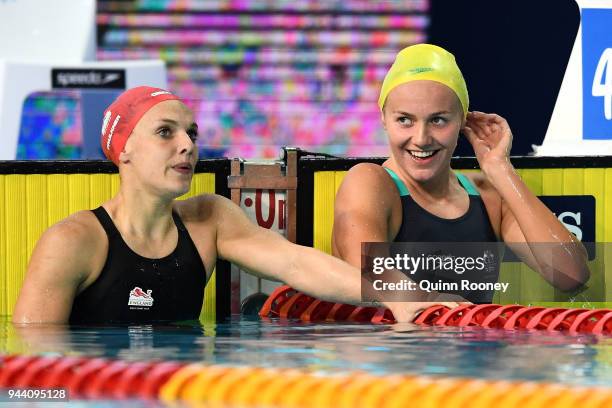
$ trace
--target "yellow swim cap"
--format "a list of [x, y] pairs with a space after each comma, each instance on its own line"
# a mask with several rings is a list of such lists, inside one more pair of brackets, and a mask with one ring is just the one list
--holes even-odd
[[397, 55], [383, 82], [378, 102], [379, 107], [382, 111], [386, 99], [391, 90], [402, 84], [418, 80], [428, 80], [435, 81], [447, 86], [455, 92], [461, 103], [465, 115], [467, 115], [469, 100], [466, 84], [453, 55], [441, 47], [429, 44], [417, 44], [403, 49]]

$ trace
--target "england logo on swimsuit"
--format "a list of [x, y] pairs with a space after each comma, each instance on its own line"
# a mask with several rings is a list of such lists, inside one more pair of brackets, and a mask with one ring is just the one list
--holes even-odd
[[154, 298], [151, 296], [152, 290], [143, 291], [140, 287], [136, 287], [130, 291], [129, 297], [128, 306], [138, 306], [151, 307], [153, 304]]

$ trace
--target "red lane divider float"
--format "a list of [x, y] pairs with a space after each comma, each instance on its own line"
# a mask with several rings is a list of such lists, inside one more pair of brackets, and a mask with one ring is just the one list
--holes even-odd
[[268, 298], [262, 307], [260, 312], [260, 316], [264, 317], [279, 317], [280, 313], [280, 307], [293, 296], [299, 293], [288, 286], [284, 285], [276, 289]]
[[426, 309], [418, 315], [414, 322], [415, 324], [424, 325], [434, 325], [437, 320], [443, 315], [451, 309], [446, 306], [441, 305], [437, 305]]
[[597, 323], [596, 322], [592, 329], [592, 333], [597, 334], [599, 334], [612, 333], [612, 311], [607, 312]]
[[314, 300], [299, 317], [303, 322], [311, 322], [324, 321], [327, 315], [335, 303], [318, 300]]
[[64, 385], [71, 396], [79, 398], [87, 397], [86, 391], [89, 383], [97, 376], [99, 372], [109, 364], [109, 361], [101, 358], [94, 358], [87, 360], [81, 365], [76, 368], [68, 380]]
[[174, 374], [186, 364], [171, 362], [163, 362], [156, 365], [147, 373], [136, 392], [136, 396], [141, 398], [154, 399], [158, 398], [159, 390], [164, 383]]
[[107, 395], [112, 395], [117, 383], [118, 378], [128, 367], [128, 363], [121, 361], [115, 361], [104, 366], [90, 382], [83, 387], [83, 393], [87, 398], [96, 399], [100, 399]]
[[335, 303], [330, 310], [325, 319], [326, 321], [330, 322], [343, 321], [347, 321], [348, 318], [352, 313], [355, 310], [356, 306], [338, 303]]
[[42, 388], [57, 388], [67, 383], [69, 378], [76, 372], [76, 369], [87, 361], [85, 358], [79, 357], [63, 357], [59, 362], [51, 367], [43, 373], [40, 382]]
[[553, 319], [549, 324], [547, 330], [550, 331], [559, 331], [568, 332], [575, 318], [586, 311], [583, 309], [569, 309], [563, 312], [562, 312], [555, 317]]
[[351, 322], [370, 322], [374, 318], [377, 313], [378, 309], [373, 307], [356, 307], [351, 313], [348, 317], [347, 320]]
[[[451, 309], [442, 305], [433, 306], [420, 313], [413, 323], [432, 326], [454, 326], [461, 327], [472, 326], [488, 328], [542, 330], [566, 332], [570, 334], [590, 333], [601, 335], [612, 335], [612, 309], [573, 309], [533, 306], [486, 304], [478, 305], [468, 304]], [[260, 311], [260, 316], [264, 318], [275, 317], [297, 319], [307, 322], [327, 321], [368, 322], [386, 324], [395, 322], [393, 314], [385, 308], [361, 307], [318, 300], [294, 290], [287, 286], [281, 286], [271, 294]]]
[[83, 399], [102, 399], [107, 398], [120, 399], [137, 398], [158, 399], [160, 389], [169, 379], [173, 375], [187, 364], [172, 362], [129, 362], [99, 358], [75, 357], [26, 356], [12, 355], [10, 356], [0, 356], [0, 389], [7, 388], [65, 388], [70, 398]]
[[280, 306], [279, 316], [282, 318], [286, 318], [290, 316], [301, 316], [301, 315], [315, 299], [307, 295], [301, 293], [297, 293], [292, 296]]
[[7, 388], [14, 387], [16, 382], [18, 378], [28, 365], [32, 363], [37, 361], [37, 358], [33, 356], [15, 356], [15, 357], [3, 363], [3, 368], [0, 374], [0, 388]]
[[154, 363], [148, 362], [136, 362], [132, 364], [118, 376], [114, 392], [114, 396], [119, 399], [128, 399], [137, 396], [137, 392], [140, 384], [144, 381], [145, 374], [154, 367]]
[[565, 308], [544, 308], [530, 319], [525, 327], [527, 329], [547, 330], [551, 322], [559, 315], [569, 309]]
[[465, 313], [464, 313], [462, 318], [459, 321], [457, 325], [462, 327], [465, 326], [481, 326], [486, 318], [493, 312], [501, 307], [501, 305], [495, 304], [483, 304], [481, 305], [477, 305]]
[[489, 328], [503, 328], [507, 320], [516, 312], [524, 308], [524, 306], [520, 305], [505, 305], [494, 310], [484, 319], [482, 323], [482, 327]]
[[57, 357], [40, 357], [39, 359], [30, 364], [26, 365], [22, 371], [16, 377], [13, 382], [13, 386], [17, 388], [25, 387], [31, 384], [36, 387], [40, 387], [44, 379], [44, 373], [49, 371], [54, 366], [59, 363], [60, 359]]
[[387, 309], [381, 308], [376, 311], [376, 312], [374, 316], [372, 317], [371, 322], [373, 323], [386, 324], [392, 323], [396, 322], [391, 311]]
[[466, 316], [468, 312], [477, 305], [469, 304], [471, 305], [461, 305], [449, 310], [438, 318], [434, 323], [434, 325], [439, 326], [458, 326], [460, 321]]
[[595, 325], [607, 314], [612, 311], [608, 309], [595, 309], [579, 315], [575, 318], [572, 324], [569, 329], [569, 334], [586, 333], [591, 333]]
[[27, 356], [0, 356], [0, 388], [66, 388], [71, 398], [96, 399], [111, 397], [115, 399], [140, 398], [151, 399], [157, 399], [161, 386], [165, 384], [171, 376], [187, 364], [172, 362], [141, 362], [131, 363], [100, 358], [71, 357]]
[[531, 319], [538, 315], [542, 311], [546, 309], [543, 307], [525, 307], [516, 311], [506, 322], [503, 327], [505, 329], [510, 329], [525, 328]]

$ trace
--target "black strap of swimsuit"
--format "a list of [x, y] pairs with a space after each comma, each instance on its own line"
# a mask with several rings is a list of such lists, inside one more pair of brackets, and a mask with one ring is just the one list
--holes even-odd
[[113, 222], [112, 219], [106, 210], [101, 206], [92, 211], [99, 221], [103, 227], [109, 237], [119, 235], [119, 232]]
[[183, 232], [187, 231], [187, 230], [178, 214], [174, 211], [172, 211], [172, 215], [174, 222], [177, 227], [179, 231], [183, 231]]

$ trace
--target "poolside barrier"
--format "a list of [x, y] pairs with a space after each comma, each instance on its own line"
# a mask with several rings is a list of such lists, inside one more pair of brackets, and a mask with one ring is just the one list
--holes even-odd
[[545, 383], [404, 375], [390, 375], [378, 376], [361, 372], [326, 374], [290, 368], [235, 367], [163, 361], [159, 362], [131, 362], [99, 358], [47, 356], [0, 355], [0, 390], [20, 388], [35, 389], [63, 388], [71, 399], [140, 400], [160, 400], [166, 403], [179, 403], [186, 406], [231, 407], [368, 407], [385, 408], [411, 406], [420, 407], [524, 407], [561, 407], [601, 408], [612, 406], [612, 389], [603, 387], [584, 387]]
[[[414, 322], [419, 325], [438, 326], [479, 326], [485, 328], [510, 329], [526, 329], [565, 332], [572, 335], [584, 333], [603, 335], [612, 335], [612, 309], [604, 309], [554, 308], [550, 307], [489, 304], [468, 304], [451, 309], [442, 305], [432, 306], [420, 313]], [[391, 312], [385, 308], [363, 307], [321, 301], [297, 291], [285, 285], [279, 287], [270, 295], [260, 311], [260, 316], [264, 318], [274, 317], [298, 319], [306, 322], [337, 321], [383, 323], [391, 323], [395, 321]]]

